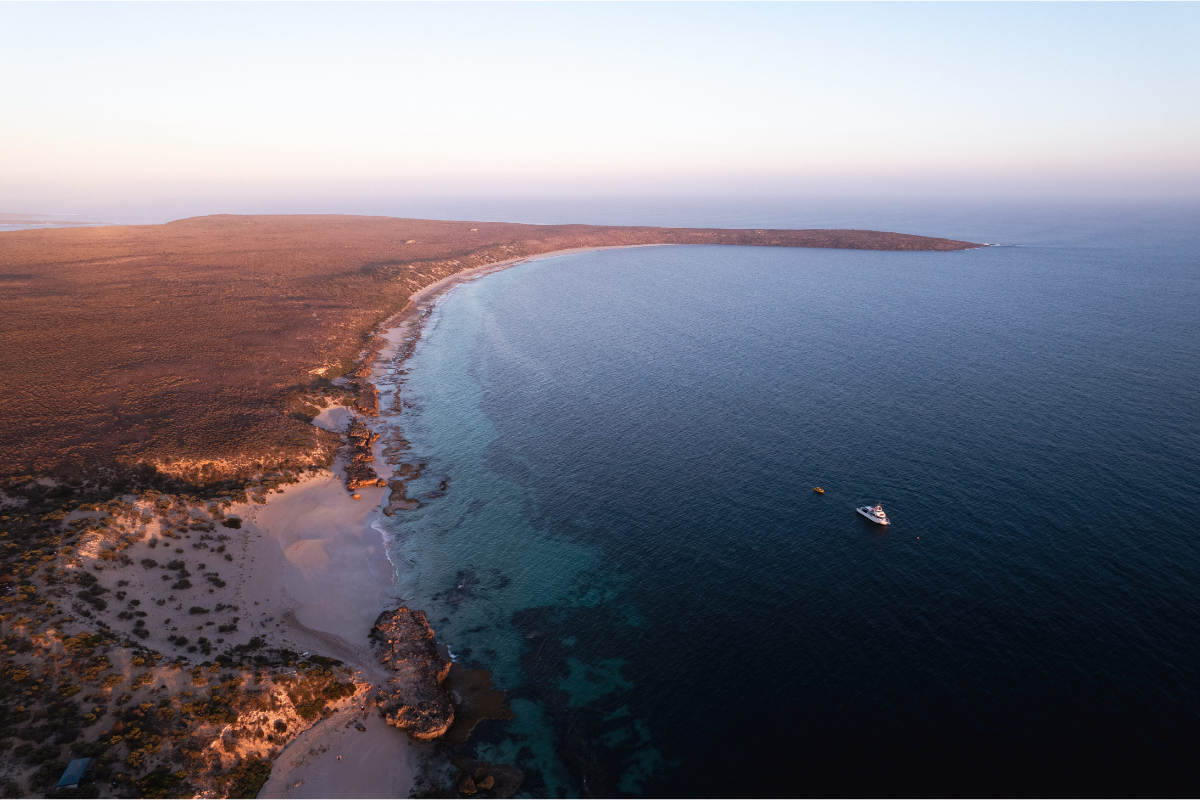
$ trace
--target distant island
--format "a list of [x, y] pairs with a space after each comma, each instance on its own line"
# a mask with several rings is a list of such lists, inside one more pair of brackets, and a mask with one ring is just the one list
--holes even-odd
[[331, 216], [214, 216], [154, 225], [0, 232], [0, 389], [0, 744], [0, 782], [6, 797], [49, 791], [61, 780], [69, 796], [96, 796], [102, 783], [121, 796], [285, 796], [302, 785], [306, 796], [513, 796], [524, 779], [519, 767], [473, 760], [457, 751], [480, 720], [513, 718], [503, 686], [493, 687], [490, 672], [453, 663], [423, 611], [396, 604], [394, 575], [375, 518], [403, 513], [446, 492], [446, 484], [413, 500], [405, 489], [427, 466], [408, 455], [399, 393], [377, 392], [401, 370], [439, 293], [465, 280], [529, 259], [570, 250], [672, 244], [712, 244], [926, 251], [971, 250], [973, 243], [895, 233], [843, 230], [750, 230], [528, 225]]

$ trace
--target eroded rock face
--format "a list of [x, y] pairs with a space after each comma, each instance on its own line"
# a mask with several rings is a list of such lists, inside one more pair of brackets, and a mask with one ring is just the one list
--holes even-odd
[[424, 612], [401, 607], [393, 611], [385, 611], [377, 619], [371, 635], [381, 649], [381, 663], [396, 673], [379, 696], [379, 704], [388, 723], [408, 732], [415, 739], [426, 741], [442, 736], [454, 722], [455, 712], [444, 684], [452, 665], [438, 652], [433, 631]]
[[377, 388], [371, 383], [363, 381], [360, 382], [356, 381], [355, 386], [359, 389], [360, 395], [355, 405], [356, 409], [365, 414], [376, 416], [379, 410], [379, 396]]
[[379, 438], [379, 434], [372, 432], [358, 417], [354, 417], [349, 424], [347, 431], [351, 452], [350, 459], [345, 468], [346, 482], [347, 489], [351, 491], [366, 486], [383, 486], [387, 483], [381, 479], [370, 465], [375, 460], [372, 450], [373, 443]]

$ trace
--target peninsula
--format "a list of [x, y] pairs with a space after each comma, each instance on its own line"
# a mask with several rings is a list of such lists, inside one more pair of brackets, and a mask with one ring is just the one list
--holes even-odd
[[[331, 796], [403, 796], [420, 787], [419, 756], [464, 742], [479, 719], [507, 719], [512, 713], [486, 673], [450, 665], [424, 614], [392, 599], [393, 575], [374, 518], [410, 509], [404, 486], [424, 465], [406, 462], [397, 389], [382, 386], [410, 354], [432, 302], [448, 286], [530, 258], [581, 248], [700, 244], [950, 251], [980, 247], [973, 243], [893, 233], [837, 230], [746, 230], [530, 225], [331, 216], [214, 216], [154, 225], [0, 232], [0, 535], [0, 743], [7, 750], [0, 773], [6, 797], [50, 790], [71, 758], [90, 758], [103, 796]], [[429, 784], [426, 793], [508, 797], [520, 786], [520, 770], [458, 757], [454, 787]]]
[[0, 389], [0, 445], [6, 474], [75, 474], [142, 463], [191, 483], [208, 483], [265, 467], [302, 466], [327, 459], [333, 442], [306, 423], [317, 410], [302, 398], [331, 389], [326, 382], [348, 372], [375, 327], [401, 309], [415, 291], [467, 269], [566, 249], [647, 244], [710, 244], [902, 250], [961, 250], [980, 246], [966, 242], [893, 233], [847, 230], [734, 230], [567, 225], [552, 226], [332, 216], [221, 216], [155, 225], [21, 231], [0, 234]]

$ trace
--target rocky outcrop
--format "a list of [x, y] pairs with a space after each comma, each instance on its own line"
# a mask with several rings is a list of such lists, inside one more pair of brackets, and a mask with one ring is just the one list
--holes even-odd
[[[404, 437], [399, 427], [390, 425], [386, 430], [382, 451], [383, 458], [389, 465], [400, 465], [404, 457], [404, 453], [410, 449], [411, 445]], [[405, 477], [402, 473], [399, 477]]]
[[378, 476], [371, 464], [374, 460], [372, 445], [379, 438], [379, 434], [372, 432], [358, 417], [354, 417], [349, 424], [346, 434], [350, 444], [350, 458], [345, 467], [346, 486], [349, 491], [368, 486], [385, 486], [386, 482]]
[[452, 666], [438, 651], [433, 632], [424, 612], [401, 607], [393, 611], [385, 611], [377, 619], [370, 635], [381, 650], [380, 662], [395, 673], [380, 693], [378, 703], [387, 722], [409, 733], [412, 738], [424, 741], [432, 740], [446, 733], [454, 723], [455, 711], [444, 683]]
[[420, 501], [406, 497], [406, 482], [402, 480], [390, 480], [387, 484], [391, 491], [388, 504], [383, 509], [383, 513], [388, 516], [393, 516], [397, 511], [412, 510], [421, 506]]
[[378, 415], [379, 407], [379, 394], [377, 388], [371, 383], [364, 381], [354, 381], [352, 385], [358, 391], [359, 396], [355, 404], [355, 408], [362, 413], [372, 416]]
[[369, 377], [373, 370], [373, 364], [379, 358], [381, 351], [387, 346], [387, 340], [380, 336], [375, 335], [367, 342], [367, 346], [359, 360], [359, 366], [350, 374], [356, 378], [364, 378]]
[[512, 797], [520, 786], [524, 777], [523, 771], [512, 765], [491, 763], [463, 757], [452, 759], [452, 764], [460, 770], [453, 785], [460, 796], [503, 797]]
[[[402, 463], [395, 472], [395, 477], [387, 482], [391, 492], [388, 505], [382, 510], [385, 515], [392, 516], [398, 511], [418, 508], [422, 505], [420, 501], [407, 496], [406, 482], [420, 478], [426, 465], [422, 463], [418, 464]], [[389, 450], [385, 448], [384, 453], [385, 461]]]

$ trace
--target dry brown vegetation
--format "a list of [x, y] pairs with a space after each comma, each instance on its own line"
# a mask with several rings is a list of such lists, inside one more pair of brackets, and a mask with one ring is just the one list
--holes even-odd
[[345, 391], [328, 380], [352, 370], [374, 327], [399, 309], [416, 290], [466, 268], [566, 248], [649, 243], [704, 243], [905, 250], [950, 250], [974, 247], [970, 243], [870, 231], [750, 231], [581, 226], [544, 226], [337, 216], [212, 216], [160, 225], [0, 232], [0, 474], [66, 474], [143, 463], [198, 485], [267, 469], [329, 463], [336, 440], [307, 423], [320, 404], [339, 401]]
[[[0, 481], [0, 788], [6, 798], [40, 794], [55, 797], [137, 796], [144, 797], [253, 797], [271, 772], [271, 760], [303, 730], [359, 697], [365, 687], [340, 661], [292, 651], [271, 642], [271, 634], [239, 635], [239, 606], [214, 603], [225, 583], [215, 571], [187, 572], [181, 545], [191, 538], [191, 567], [199, 557], [222, 567], [234, 558], [225, 548], [238, 528], [222, 512], [229, 502], [200, 503], [196, 498], [161, 495], [156, 492], [99, 503], [67, 500], [70, 487], [49, 487], [37, 481]], [[162, 601], [142, 603], [129, 570], [150, 572], [160, 569], [174, 581], [172, 592], [190, 588], [189, 575], [211, 593], [194, 595], [184, 619], [205, 622], [195, 631]], [[71, 758], [93, 758], [93, 780], [76, 791], [49, 792]], [[161, 614], [173, 614], [195, 642], [178, 633], [167, 636]], [[136, 563], [130, 554], [159, 556]]]

